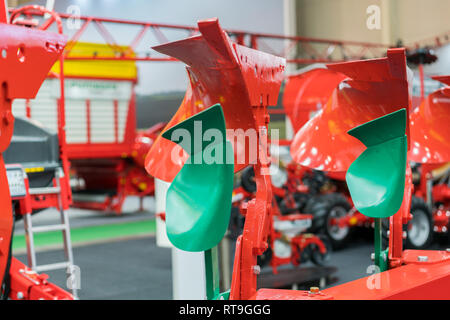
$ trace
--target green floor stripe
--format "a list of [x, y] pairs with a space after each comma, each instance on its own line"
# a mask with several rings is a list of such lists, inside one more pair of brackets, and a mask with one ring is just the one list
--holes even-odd
[[[133, 222], [84, 227], [71, 229], [71, 239], [73, 244], [90, 241], [110, 239], [129, 236], [148, 234], [152, 234], [155, 232], [156, 228], [155, 220], [148, 220]], [[34, 235], [35, 247], [62, 244], [62, 231], [53, 231], [52, 232], [40, 233]], [[13, 239], [13, 250], [26, 248], [26, 244], [25, 235], [15, 235]]]

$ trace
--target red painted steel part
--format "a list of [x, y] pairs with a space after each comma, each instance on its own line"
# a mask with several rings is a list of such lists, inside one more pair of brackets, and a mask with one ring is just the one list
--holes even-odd
[[394, 300], [446, 300], [450, 299], [450, 292], [448, 289], [450, 285], [450, 253], [445, 251], [404, 250], [402, 260], [405, 265], [380, 273], [375, 273], [369, 276], [321, 291], [315, 292], [272, 289], [261, 289], [250, 299], [263, 300], [271, 300], [275, 299], [286, 300], [328, 300], [332, 299], [339, 300], [379, 300], [383, 299]]
[[[411, 149], [408, 155], [409, 160], [419, 163], [427, 163], [432, 164], [450, 162], [450, 131], [449, 127], [450, 119], [450, 87], [447, 86], [439, 89], [432, 93], [412, 112], [410, 117], [411, 137]], [[432, 78], [446, 84], [450, 85], [450, 76], [440, 76]]]
[[319, 111], [326, 104], [334, 90], [340, 82], [347, 77], [343, 74], [321, 67], [317, 68], [293, 75], [288, 77], [284, 90], [283, 99], [283, 107], [291, 122], [294, 132], [297, 132], [311, 117], [314, 113]]
[[[98, 159], [102, 161], [107, 158], [120, 158], [125, 156], [127, 157], [131, 155], [136, 136], [136, 100], [134, 88], [136, 84], [133, 84], [131, 98], [128, 105], [128, 112], [126, 116], [125, 126], [125, 130], [122, 142], [114, 141], [116, 142], [92, 143], [90, 142], [91, 134], [89, 129], [92, 119], [88, 116], [86, 126], [88, 133], [87, 132], [88, 143], [73, 143], [67, 144], [67, 151], [68, 157], [71, 161], [73, 160]], [[86, 99], [86, 113], [90, 112], [90, 101]], [[119, 131], [115, 128], [115, 135]]]
[[[0, 94], [0, 129], [1, 133], [0, 142], [0, 153], [7, 149], [12, 136], [14, 120], [11, 110], [11, 101], [16, 98], [34, 98], [49, 70], [63, 50], [65, 43], [65, 37], [60, 35], [7, 24], [0, 24], [0, 38], [2, 44], [0, 62], [2, 88]], [[0, 191], [2, 195], [0, 199], [0, 205], [3, 209], [0, 214], [0, 281], [3, 280], [6, 264], [8, 259], [12, 227], [11, 201], [5, 167], [2, 156], [0, 156]]]
[[[188, 116], [196, 112], [195, 108], [200, 105], [204, 108], [219, 102], [223, 106], [227, 129], [236, 129], [240, 131], [233, 134], [244, 139], [247, 130], [257, 138], [253, 145], [228, 137], [233, 144], [235, 156], [235, 169], [239, 170], [249, 164], [249, 159], [245, 152], [252, 147], [257, 147], [265, 153], [267, 149], [267, 125], [269, 121], [267, 106], [276, 104], [286, 60], [277, 57], [234, 44], [220, 27], [216, 18], [199, 22], [199, 28], [201, 35], [157, 47], [154, 50], [174, 56], [190, 66], [190, 86], [182, 105], [168, 126], [171, 126]], [[246, 219], [243, 234], [238, 240], [230, 297], [232, 299], [249, 298], [256, 290], [256, 275], [252, 267], [256, 265], [257, 255], [262, 254], [267, 248], [267, 240], [270, 224], [270, 211], [272, 196], [270, 177], [260, 172], [269, 170], [269, 162], [259, 154], [254, 163], [255, 179], [257, 190], [255, 198], [249, 201], [246, 211]], [[187, 155], [175, 164], [171, 159], [174, 143], [160, 139], [155, 142], [146, 159], [146, 168], [149, 173], [162, 180], [170, 181], [180, 169]]]
[[[190, 68], [190, 79], [191, 85], [178, 112], [169, 123], [168, 128], [177, 123], [185, 117], [217, 103], [221, 104], [224, 112], [227, 129], [235, 129], [234, 134], [238, 137], [227, 136], [233, 145], [235, 154], [235, 170], [238, 171], [248, 165], [251, 160], [246, 148], [245, 137], [247, 130], [252, 129], [255, 133], [258, 129], [250, 106], [261, 106], [276, 105], [283, 72], [285, 67], [284, 59], [276, 57], [233, 43], [219, 25], [216, 19], [200, 21], [198, 24], [201, 35], [178, 41], [154, 47], [156, 51], [172, 56], [186, 63]], [[169, 141], [158, 139], [148, 154], [146, 161], [146, 169], [151, 175], [162, 180], [171, 181], [184, 163], [187, 157], [185, 153], [176, 162], [171, 159], [173, 147], [178, 152], [185, 152], [177, 145]]]
[[[113, 35], [105, 26], [112, 24], [140, 28], [134, 37], [130, 37], [129, 48], [136, 49], [145, 37], [146, 33], [153, 32], [157, 41], [161, 43], [168, 42], [165, 31], [183, 31], [191, 36], [199, 32], [198, 27], [179, 25], [155, 23], [144, 21], [136, 21], [79, 15], [76, 19], [83, 23], [78, 30], [74, 32], [68, 43], [65, 54], [66, 60], [88, 60], [109, 61], [113, 60], [146, 61], [166, 61], [170, 62], [178, 60], [171, 57], [150, 55], [145, 53], [140, 56], [130, 55], [130, 52], [117, 45]], [[228, 33], [236, 43], [248, 46], [255, 49], [264, 48], [269, 52], [279, 52], [275, 55], [287, 57], [298, 45], [302, 45], [303, 49], [301, 55], [286, 61], [292, 63], [307, 64], [321, 62], [342, 61], [347, 60], [349, 56], [353, 59], [360, 59], [364, 57], [380, 57], [389, 46], [385, 44], [327, 39], [321, 39], [308, 37], [290, 36], [262, 33], [253, 33], [240, 30], [229, 30]], [[81, 38], [90, 25], [94, 25], [103, 39], [117, 53], [114, 57], [92, 54], [92, 56], [68, 55], [77, 41]], [[31, 10], [26, 10], [29, 17], [42, 16], [43, 12]], [[72, 20], [74, 15], [66, 13], [57, 13], [64, 20]], [[49, 22], [45, 28], [49, 28], [53, 22]], [[279, 42], [272, 45], [272, 41]], [[10, 8], [10, 12], [15, 11]], [[335, 50], [338, 46], [340, 50]]]
[[328, 69], [344, 74], [350, 78], [341, 82], [332, 94], [330, 99], [322, 110], [297, 132], [291, 147], [291, 155], [297, 163], [316, 169], [326, 171], [346, 171], [349, 166], [365, 148], [362, 143], [347, 134], [349, 129], [386, 114], [409, 106], [407, 74], [405, 53], [404, 49], [390, 49], [387, 53], [387, 58], [332, 64], [328, 65]]
[[145, 166], [145, 159], [150, 149], [154, 142], [157, 138], [162, 130], [166, 125], [166, 123], [159, 123], [144, 131], [140, 132], [136, 134], [135, 142], [132, 149], [131, 156], [136, 164], [143, 169]]
[[[403, 262], [407, 265], [391, 269], [387, 271], [340, 285], [322, 291], [326, 294], [332, 296], [336, 299], [361, 299], [365, 300], [386, 299], [425, 299], [429, 300], [442, 299], [446, 300], [450, 299], [450, 264], [450, 253], [446, 252], [438, 251], [405, 250], [403, 254]], [[419, 259], [428, 260], [420, 262]]]
[[[1, 23], [0, 28], [0, 35], [3, 45], [0, 62], [2, 68], [1, 115], [2, 119], [1, 128], [0, 152], [4, 151], [9, 145], [13, 130], [14, 118], [11, 112], [11, 103], [14, 98], [23, 98], [28, 99], [34, 97], [52, 65], [62, 52], [66, 40], [64, 36]], [[9, 273], [11, 289], [10, 298], [31, 299], [73, 299], [72, 295], [46, 281], [47, 276], [27, 271], [25, 266], [12, 257]], [[9, 195], [9, 189], [2, 157], [0, 155], [0, 188], [2, 195], [1, 200], [3, 209], [0, 216], [0, 281], [4, 280], [5, 267], [10, 253], [9, 249], [12, 227], [11, 199]], [[31, 208], [30, 201], [28, 200], [25, 207]]]
[[11, 280], [11, 285], [9, 297], [13, 300], [74, 300], [74, 298], [71, 294], [57, 286], [47, 281], [49, 275], [43, 274], [38, 274], [30, 269], [17, 259], [13, 258], [12, 257], [10, 270]]
[[[188, 155], [181, 148], [160, 136], [158, 136], [148, 153], [145, 160], [145, 168], [150, 175], [165, 181], [172, 181], [187, 159]], [[200, 93], [199, 86], [194, 83], [188, 67], [189, 83], [184, 98], [176, 113], [169, 122], [164, 130], [171, 127], [205, 108], [205, 106], [200, 98]], [[183, 155], [178, 159], [179, 163], [173, 163], [171, 153], [167, 152], [167, 150], [172, 150], [174, 147], [177, 153]]]
[[[251, 298], [257, 300], [271, 300], [275, 299], [286, 300], [328, 300], [332, 299], [339, 300], [446, 300], [450, 299], [450, 260], [449, 261], [450, 253], [439, 251], [419, 251], [405, 250], [405, 261], [406, 265], [380, 273], [374, 273], [373, 275], [320, 291], [316, 293], [305, 291], [282, 290], [276, 289], [261, 289]], [[429, 258], [429, 262], [418, 262], [419, 256]]]

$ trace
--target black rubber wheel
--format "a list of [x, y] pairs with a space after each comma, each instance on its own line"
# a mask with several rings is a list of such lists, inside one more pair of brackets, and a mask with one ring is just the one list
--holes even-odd
[[351, 206], [344, 196], [338, 193], [330, 193], [313, 197], [306, 206], [304, 212], [306, 214], [313, 214], [314, 217], [312, 222], [312, 226], [309, 231], [313, 233], [318, 233], [325, 234], [331, 243], [332, 249], [340, 249], [347, 243], [351, 236], [352, 230], [349, 226], [342, 228], [330, 225], [330, 220], [333, 218], [343, 217], [348, 214]]
[[[382, 247], [384, 251], [389, 245], [389, 234], [388, 232], [390, 224], [389, 219], [390, 218], [383, 218], [382, 221], [381, 225], [382, 227]], [[373, 232], [373, 228], [371, 228], [372, 234]], [[374, 236], [373, 237], [374, 239]]]
[[257, 186], [256, 188], [255, 175], [253, 167], [254, 166], [249, 166], [242, 171], [241, 178], [241, 184], [242, 186], [247, 192], [252, 193], [256, 192]]
[[281, 215], [288, 215], [294, 213], [303, 213], [303, 210], [306, 204], [310, 198], [311, 197], [309, 194], [301, 193], [297, 192], [292, 195], [295, 203], [295, 207], [292, 208], [287, 206], [286, 201], [287, 203], [287, 198], [281, 198], [278, 202], [279, 207]]
[[413, 217], [412, 219], [406, 227], [407, 237], [405, 243], [405, 247], [409, 249], [414, 249], [419, 250], [427, 248], [430, 246], [433, 240], [433, 225], [432, 212], [423, 199], [413, 196], [411, 202], [411, 213]]
[[262, 268], [268, 265], [269, 265], [270, 262], [272, 258], [272, 250], [269, 246], [263, 254], [258, 256], [257, 259], [257, 264]]
[[[431, 244], [433, 240], [433, 220], [431, 211], [423, 199], [413, 196], [411, 202], [411, 207], [410, 211], [413, 217], [411, 221], [406, 225], [403, 226], [403, 231], [407, 233], [407, 237], [403, 242], [404, 248], [409, 249], [422, 250], [428, 248]], [[389, 218], [382, 219], [382, 233], [383, 247], [384, 249], [388, 247], [389, 239], [388, 233], [389, 227]]]
[[310, 246], [306, 246], [308, 247], [304, 248], [300, 254], [299, 264], [305, 263], [311, 260], [312, 252], [312, 248]]
[[0, 300], [8, 300], [10, 292], [11, 287], [10, 268], [12, 257], [12, 245], [14, 233], [15, 224], [16, 220], [15, 207], [13, 204], [12, 209], [13, 221], [12, 226], [10, 244], [7, 260], [7, 262], [4, 273], [3, 279], [0, 279]]
[[228, 231], [229, 229], [228, 237], [233, 240], [236, 240], [243, 232], [245, 222], [245, 218], [240, 212], [239, 208], [235, 206], [232, 206], [231, 211], [229, 224]]
[[[447, 247], [450, 245], [450, 232], [448, 231], [444, 233], [437, 233], [436, 236], [437, 240], [439, 244], [439, 245]], [[450, 225], [446, 227], [449, 228], [450, 226]]]
[[313, 263], [319, 266], [322, 266], [327, 264], [330, 259], [332, 248], [331, 242], [327, 236], [320, 233], [319, 237], [322, 241], [325, 246], [326, 250], [326, 253], [324, 254], [321, 253], [318, 246], [316, 245], [315, 244], [311, 246], [311, 259]]

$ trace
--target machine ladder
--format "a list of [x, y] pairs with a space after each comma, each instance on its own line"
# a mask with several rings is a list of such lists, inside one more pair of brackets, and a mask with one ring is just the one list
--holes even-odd
[[[24, 226], [26, 239], [28, 266], [33, 270], [37, 272], [41, 272], [60, 269], [66, 269], [68, 276], [68, 284], [74, 297], [77, 298], [77, 290], [75, 274], [76, 270], [74, 263], [72, 247], [70, 236], [69, 218], [67, 213], [64, 209], [61, 193], [60, 179], [64, 176], [64, 172], [60, 166], [55, 169], [55, 186], [51, 187], [37, 188], [30, 188], [29, 193], [31, 196], [36, 195], [57, 195], [58, 201], [58, 210], [60, 214], [60, 224], [54, 224], [38, 226], [33, 226], [31, 215], [30, 213], [24, 215]], [[36, 233], [50, 232], [52, 231], [61, 231], [63, 235], [63, 242], [66, 261], [42, 265], [37, 265], [36, 252], [34, 241], [34, 237]]]

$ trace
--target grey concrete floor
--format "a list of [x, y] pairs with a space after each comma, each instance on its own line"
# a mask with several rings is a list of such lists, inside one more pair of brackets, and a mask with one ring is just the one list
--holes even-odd
[[[81, 273], [81, 289], [78, 296], [82, 299], [172, 299], [171, 258], [170, 249], [157, 247], [154, 236], [145, 238], [117, 241], [74, 248], [74, 257], [76, 265], [80, 267]], [[338, 270], [334, 276], [338, 278], [338, 282], [333, 285], [353, 280], [366, 276], [366, 269], [371, 263], [369, 254], [373, 251], [370, 243], [359, 240], [347, 248], [334, 253], [329, 265], [336, 266]], [[38, 253], [38, 263], [49, 263], [58, 261], [63, 259], [62, 252], [57, 250]], [[52, 282], [66, 289], [66, 276], [64, 270], [55, 270], [48, 273]], [[20, 255], [16, 257], [26, 263], [26, 255]], [[308, 263], [304, 266], [312, 266]]]
[[[80, 246], [73, 249], [75, 264], [80, 267], [81, 275], [81, 288], [79, 295], [81, 299], [172, 299], [171, 249], [157, 247], [154, 236], [114, 240], [104, 243]], [[354, 238], [348, 246], [338, 251], [333, 252], [329, 264], [338, 268], [337, 272], [333, 275], [338, 281], [331, 284], [333, 286], [369, 275], [366, 270], [371, 264], [370, 255], [373, 250], [372, 240], [360, 236]], [[136, 212], [138, 205], [138, 200], [132, 198], [126, 202], [125, 212], [122, 216], [85, 210], [69, 209], [71, 226], [77, 227], [110, 223], [119, 223], [127, 221], [139, 221], [153, 216], [154, 201], [150, 198], [146, 199], [145, 206], [148, 212]], [[64, 260], [62, 250], [51, 250], [37, 253], [38, 264], [52, 263]], [[66, 289], [66, 276], [64, 270], [57, 270], [48, 272], [52, 282]], [[58, 217], [56, 212], [41, 213], [32, 219], [41, 224]], [[431, 249], [446, 249], [445, 245], [434, 244]], [[16, 232], [23, 232], [21, 222], [17, 222]], [[26, 256], [22, 254], [15, 256], [26, 263]], [[303, 266], [313, 266], [310, 262]]]
[[[157, 247], [155, 237], [149, 237], [117, 241], [74, 248], [74, 256], [76, 265], [80, 267], [81, 273], [81, 288], [79, 295], [81, 299], [128, 299], [132, 300], [149, 299], [172, 299], [171, 249]], [[356, 239], [344, 249], [333, 252], [329, 265], [337, 267], [337, 272], [333, 275], [338, 280], [329, 286], [333, 286], [368, 276], [367, 269], [372, 263], [370, 259], [370, 253], [374, 251], [372, 243], [363, 239]], [[60, 251], [49, 251], [38, 253], [39, 263], [51, 263], [62, 259]], [[56, 270], [48, 273], [52, 282], [66, 289], [66, 276], [63, 270]], [[435, 244], [431, 249], [445, 249], [445, 247]], [[20, 255], [19, 260], [26, 262], [26, 255]], [[308, 263], [303, 266], [313, 266]]]
[[[75, 264], [80, 268], [81, 288], [79, 292], [79, 299], [116, 300], [165, 299], [172, 299], [171, 262], [171, 249], [157, 247], [153, 236], [144, 238], [113, 242], [73, 248]], [[38, 253], [38, 263], [49, 263], [62, 260], [62, 253], [58, 250]], [[66, 289], [66, 278], [65, 269], [46, 272], [50, 277], [50, 281]], [[26, 255], [15, 256], [26, 264]]]

